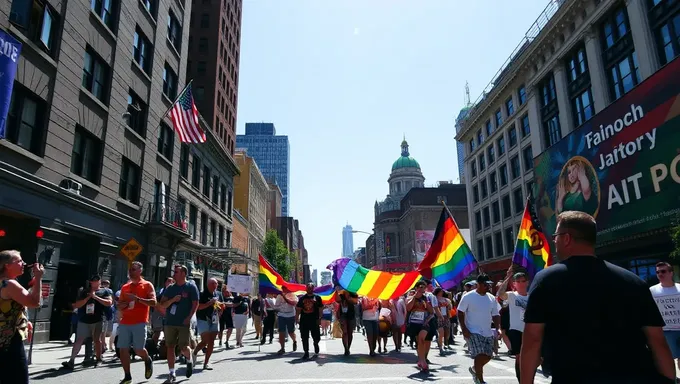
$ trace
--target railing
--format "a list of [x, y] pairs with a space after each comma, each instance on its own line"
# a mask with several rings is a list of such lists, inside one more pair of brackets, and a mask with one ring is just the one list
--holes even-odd
[[478, 98], [473, 102], [471, 110], [461, 118], [460, 123], [465, 122], [475, 114], [475, 110], [486, 97], [501, 80], [507, 73], [510, 68], [510, 64], [530, 45], [557, 12], [560, 7], [568, 0], [550, 0], [545, 8], [527, 31], [522, 39], [484, 89]]
[[172, 226], [183, 232], [188, 233], [188, 223], [186, 213], [185, 204], [168, 198], [166, 202], [158, 201], [149, 204], [147, 216], [147, 223], [160, 223]]

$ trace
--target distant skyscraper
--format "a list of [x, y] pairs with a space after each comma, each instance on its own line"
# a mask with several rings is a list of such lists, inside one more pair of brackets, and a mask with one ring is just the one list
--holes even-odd
[[326, 285], [331, 284], [332, 280], [332, 275], [330, 271], [322, 271], [320, 272], [321, 280], [319, 285]]
[[351, 225], [347, 225], [343, 228], [342, 237], [343, 249], [342, 253], [343, 257], [353, 257], [354, 253], [353, 240], [353, 230]]
[[289, 216], [290, 208], [290, 149], [288, 136], [284, 135], [276, 135], [276, 131], [273, 123], [246, 123], [245, 131], [245, 135], [237, 135], [236, 140], [236, 146], [240, 149], [245, 149], [248, 155], [254, 158], [263, 175], [269, 180], [273, 180], [280, 188], [283, 196], [282, 201], [282, 216]]
[[313, 269], [311, 279], [313, 283], [317, 286], [319, 285], [318, 282], [318, 271], [317, 269]]

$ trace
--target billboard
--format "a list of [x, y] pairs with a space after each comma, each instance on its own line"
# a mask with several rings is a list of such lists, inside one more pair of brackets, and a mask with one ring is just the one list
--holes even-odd
[[[415, 233], [415, 250], [416, 260], [418, 264], [423, 260], [425, 255], [429, 249], [434, 238], [435, 230], [416, 230]], [[472, 244], [471, 243], [470, 234], [470, 229], [463, 229], [459, 228], [461, 234], [468, 245]]]
[[599, 243], [667, 226], [680, 211], [680, 75], [680, 59], [676, 59], [560, 141], [535, 158], [535, 178], [534, 191], [539, 219], [547, 236], [555, 232], [556, 215], [563, 211], [578, 210], [592, 214], [597, 219]]

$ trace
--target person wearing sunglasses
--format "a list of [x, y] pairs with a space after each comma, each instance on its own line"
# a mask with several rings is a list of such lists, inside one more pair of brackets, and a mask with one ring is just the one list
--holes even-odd
[[[674, 272], [672, 267], [669, 263], [661, 261], [656, 264], [656, 273], [659, 283], [649, 288], [653, 297], [657, 300], [680, 300], [680, 284], [674, 282]], [[666, 323], [663, 329], [663, 333], [671, 350], [672, 356], [676, 361], [677, 366], [680, 370], [680, 312], [670, 310], [662, 314]]]

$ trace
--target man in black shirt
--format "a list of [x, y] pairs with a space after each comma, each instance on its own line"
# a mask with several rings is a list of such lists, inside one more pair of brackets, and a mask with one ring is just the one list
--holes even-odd
[[307, 294], [300, 298], [297, 304], [297, 310], [296, 323], [300, 324], [300, 330], [304, 352], [303, 359], [309, 359], [309, 334], [311, 330], [312, 338], [314, 343], [315, 355], [318, 355], [319, 351], [320, 331], [320, 322], [322, 315], [323, 305], [321, 297], [313, 293], [314, 288], [314, 284], [310, 283], [306, 287]]
[[207, 288], [200, 295], [198, 309], [196, 313], [198, 333], [201, 337], [201, 341], [194, 350], [192, 356], [192, 360], [194, 367], [196, 364], [196, 359], [199, 351], [206, 347], [205, 357], [203, 365], [203, 370], [213, 370], [209, 364], [209, 360], [213, 351], [214, 341], [219, 330], [219, 319], [222, 311], [223, 301], [221, 293], [217, 290], [218, 282], [215, 278], [210, 278], [207, 283]]
[[344, 355], [349, 357], [353, 336], [353, 332], [356, 326], [356, 311], [355, 311], [358, 300], [358, 295], [341, 289], [340, 287], [336, 287], [337, 292], [336, 301], [340, 304], [337, 316], [339, 319], [341, 325], [343, 346], [345, 350]]
[[560, 263], [538, 272], [531, 286], [524, 319], [525, 323], [521, 353], [521, 384], [533, 384], [536, 369], [540, 361], [542, 348], [551, 365], [553, 384], [571, 383], [588, 384], [635, 384], [674, 383], [675, 367], [662, 331], [665, 324], [645, 282], [633, 273], [595, 257], [595, 250], [597, 227], [594, 217], [582, 212], [569, 211], [559, 214], [556, 233], [552, 235]]
[[91, 337], [94, 341], [94, 347], [96, 358], [95, 366], [102, 360], [101, 337], [104, 314], [104, 308], [112, 305], [111, 291], [107, 289], [100, 289], [101, 276], [95, 275], [89, 279], [89, 287], [83, 290], [73, 305], [73, 309], [78, 309], [78, 323], [76, 335], [76, 340], [73, 345], [70, 360], [61, 364], [68, 369], [73, 369], [75, 358], [80, 351], [82, 345], [86, 339]]

